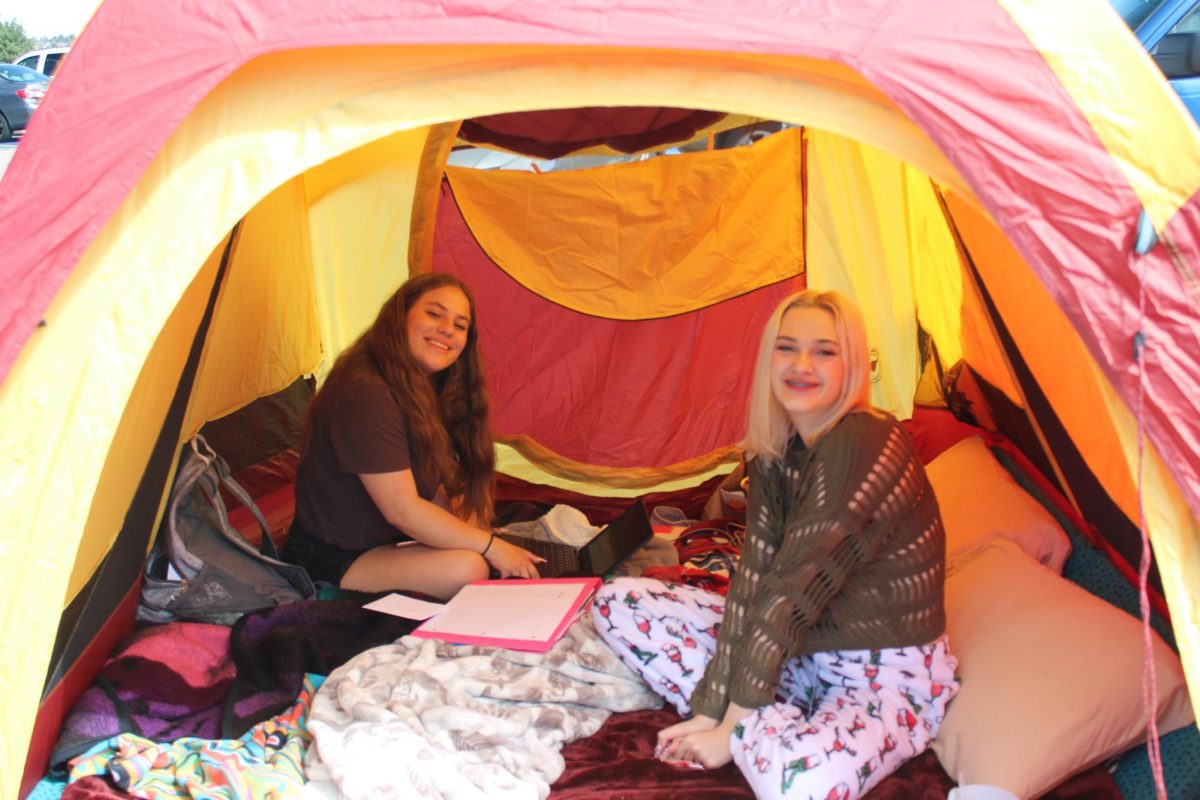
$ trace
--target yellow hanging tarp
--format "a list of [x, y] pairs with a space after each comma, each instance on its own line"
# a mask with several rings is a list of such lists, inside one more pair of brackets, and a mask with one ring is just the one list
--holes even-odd
[[792, 129], [765, 139], [751, 147], [662, 157], [643, 162], [575, 171], [540, 174], [447, 168], [447, 174], [463, 218], [488, 256], [520, 284], [548, 300], [585, 314], [623, 320], [658, 318], [701, 309], [803, 272], [802, 222], [804, 209], [800, 177], [800, 130]]

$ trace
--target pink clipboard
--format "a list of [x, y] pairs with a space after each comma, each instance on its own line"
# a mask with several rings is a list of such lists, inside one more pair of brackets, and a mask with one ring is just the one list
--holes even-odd
[[427, 620], [413, 632], [414, 636], [462, 644], [494, 646], [533, 652], [546, 652], [561, 637], [569, 625], [577, 619], [603, 581], [595, 577], [523, 580], [488, 580], [469, 583], [446, 606], [445, 610]]

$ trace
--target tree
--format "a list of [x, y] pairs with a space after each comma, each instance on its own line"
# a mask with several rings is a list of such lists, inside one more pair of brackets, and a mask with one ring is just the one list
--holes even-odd
[[33, 48], [33, 42], [26, 34], [21, 24], [15, 18], [0, 23], [0, 62], [12, 62], [15, 58]]
[[31, 49], [37, 49], [53, 47], [71, 47], [76, 37], [74, 34], [69, 35], [65, 34], [59, 34], [52, 36], [37, 37], [32, 40], [33, 43]]

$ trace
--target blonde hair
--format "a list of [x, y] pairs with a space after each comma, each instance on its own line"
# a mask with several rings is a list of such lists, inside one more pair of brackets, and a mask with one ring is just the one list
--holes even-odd
[[771, 383], [771, 364], [777, 336], [784, 316], [788, 311], [797, 308], [819, 308], [828, 311], [833, 317], [840, 353], [845, 366], [845, 377], [838, 400], [811, 436], [814, 440], [825, 434], [851, 411], [870, 408], [870, 359], [864, 318], [857, 305], [846, 296], [834, 291], [822, 292], [810, 289], [789, 296], [778, 305], [765, 325], [759, 348], [753, 377], [749, 408], [748, 432], [742, 446], [748, 455], [762, 457], [769, 462], [782, 457], [789, 440], [796, 432], [790, 417], [774, 395]]

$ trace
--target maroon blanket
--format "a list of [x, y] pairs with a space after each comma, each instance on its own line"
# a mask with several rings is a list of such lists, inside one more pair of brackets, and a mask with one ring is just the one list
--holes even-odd
[[[567, 769], [552, 788], [550, 800], [677, 800], [683, 796], [691, 800], [727, 800], [750, 799], [754, 796], [734, 765], [711, 771], [679, 769], [656, 760], [653, 755], [655, 734], [662, 728], [680, 720], [672, 709], [614, 714], [595, 735], [567, 745], [563, 751]], [[955, 783], [943, 770], [932, 751], [926, 751], [883, 781], [866, 796], [871, 800], [944, 800]], [[1121, 800], [1122, 796], [1113, 778], [1101, 765], [1066, 782], [1045, 796], [1045, 800]]]

